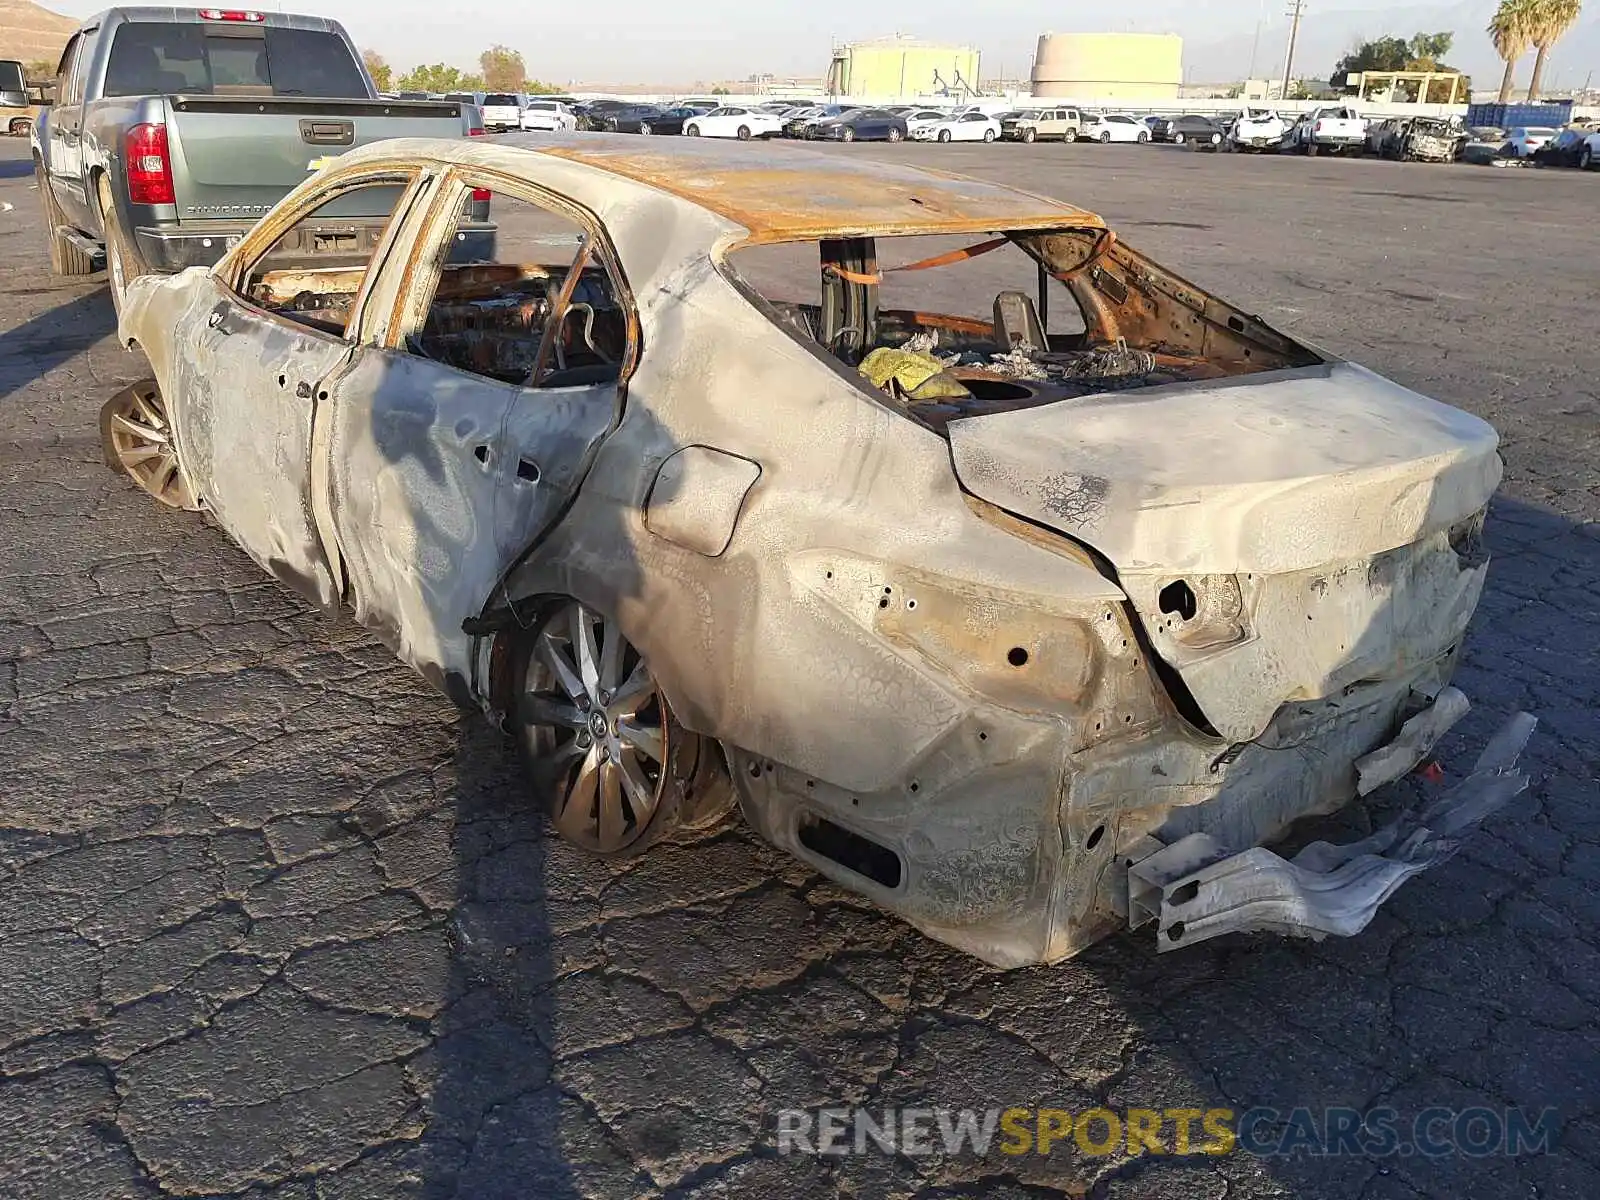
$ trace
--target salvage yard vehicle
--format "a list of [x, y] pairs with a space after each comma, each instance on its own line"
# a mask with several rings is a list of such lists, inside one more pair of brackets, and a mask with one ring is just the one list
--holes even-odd
[[1288, 124], [1277, 112], [1269, 110], [1250, 110], [1239, 117], [1229, 131], [1229, 141], [1233, 148], [1242, 152], [1274, 152], [1278, 150], [1288, 129]]
[[10, 136], [25, 136], [30, 135], [43, 100], [40, 87], [30, 85], [26, 78], [23, 62], [16, 60], [0, 60], [0, 130]]
[[480, 107], [484, 126], [487, 132], [501, 132], [521, 128], [521, 118], [523, 98], [515, 93], [486, 93]]
[[1080, 138], [1105, 144], [1116, 142], [1127, 143], [1148, 143], [1151, 139], [1151, 132], [1147, 125], [1126, 114], [1084, 114], [1084, 124], [1080, 134]]
[[1553, 139], [1534, 153], [1532, 159], [1535, 164], [1542, 167], [1576, 168], [1582, 165], [1586, 143], [1590, 135], [1587, 130], [1568, 128], [1563, 130]]
[[963, 141], [993, 142], [1000, 137], [1002, 127], [999, 121], [980, 112], [968, 112], [960, 115], [948, 117], [942, 121], [925, 123], [919, 126], [915, 135], [917, 140], [942, 142]]
[[1508, 130], [1503, 152], [1510, 158], [1531, 159], [1538, 150], [1556, 138], [1559, 130], [1549, 127], [1516, 127]]
[[749, 139], [782, 135], [785, 123], [784, 117], [756, 109], [739, 106], [723, 106], [684, 122], [682, 129], [683, 134], [693, 137]]
[[1167, 123], [1164, 136], [1160, 139], [1176, 145], [1188, 145], [1198, 149], [1220, 150], [1224, 138], [1223, 130], [1209, 118], [1198, 115], [1186, 115], [1173, 118]]
[[698, 116], [693, 110], [686, 109], [666, 110], [654, 104], [637, 104], [605, 111], [595, 127], [603, 131], [649, 135], [657, 134], [676, 135], [683, 132], [686, 122]]
[[1311, 156], [1323, 154], [1336, 155], [1353, 153], [1359, 157], [1366, 149], [1366, 122], [1353, 107], [1346, 106], [1319, 108], [1305, 114], [1286, 132], [1283, 148]]
[[885, 109], [856, 108], [836, 116], [816, 122], [807, 133], [808, 137], [818, 140], [832, 140], [845, 142], [866, 141], [882, 141], [897, 143], [907, 138], [908, 123], [905, 119]]
[[565, 132], [577, 130], [577, 118], [567, 106], [557, 101], [541, 99], [529, 100], [520, 115], [520, 128], [525, 131]]
[[[1488, 571], [1482, 521], [1503, 469], [1490, 426], [1281, 333], [1122, 243], [1092, 212], [980, 180], [854, 157], [679, 139], [542, 139], [516, 133], [494, 141], [404, 140], [362, 147], [296, 189], [212, 269], [131, 283], [118, 338], [147, 357], [154, 377], [110, 399], [102, 418], [107, 458], [168, 506], [205, 510], [268, 572], [330, 611], [344, 605], [422, 675], [514, 736], [558, 834], [599, 855], [638, 854], [679, 826], [716, 820], [733, 797], [765, 838], [939, 938], [1003, 967], [1065, 958], [1119, 927], [1154, 925], [1163, 951], [1236, 930], [1353, 934], [1403, 881], [1451, 854], [1471, 825], [1527, 785], [1513, 766], [1532, 719], [1511, 722], [1462, 785], [1350, 847], [1315, 843], [1288, 861], [1263, 848], [1301, 817], [1331, 812], [1417, 768], [1467, 704], [1448, 682]], [[338, 269], [278, 269], [273, 255], [322, 209], [375, 189], [395, 199], [390, 222], [362, 260]], [[500, 233], [491, 259], [452, 261], [466, 197], [492, 188]]]
[[1072, 108], [1049, 108], [1013, 116], [1009, 114], [1001, 118], [1002, 136], [1008, 139], [1031, 143], [1041, 140], [1062, 140], [1068, 142], [1076, 142], [1085, 120], [1079, 110]]
[[[54, 273], [72, 276], [91, 274], [103, 253], [113, 303], [120, 307], [128, 282], [140, 275], [212, 264], [307, 173], [350, 147], [400, 135], [461, 136], [471, 120], [460, 103], [380, 101], [347, 34], [336, 22], [322, 18], [218, 9], [131, 8], [110, 10], [90, 19], [69, 40], [58, 67], [57, 101], [33, 131], [33, 158]], [[307, 232], [306, 254], [375, 240], [388, 212], [346, 210], [331, 213], [328, 227]]]
[[1468, 136], [1464, 124], [1457, 118], [1419, 117], [1402, 117], [1384, 121], [1368, 132], [1368, 150], [1383, 158], [1402, 161], [1448, 163], [1456, 161]]

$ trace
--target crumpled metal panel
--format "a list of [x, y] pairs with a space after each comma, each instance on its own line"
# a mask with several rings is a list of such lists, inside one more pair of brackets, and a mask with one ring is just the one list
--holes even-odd
[[1400, 817], [1368, 838], [1352, 844], [1312, 843], [1288, 861], [1260, 846], [1230, 857], [1208, 834], [1195, 834], [1130, 868], [1130, 923], [1150, 918], [1153, 894], [1159, 892], [1158, 945], [1163, 953], [1233, 932], [1265, 932], [1300, 937], [1353, 936], [1367, 927], [1382, 904], [1406, 881], [1450, 859], [1460, 848], [1464, 835], [1529, 787], [1530, 779], [1515, 765], [1538, 721], [1522, 712], [1509, 719], [1482, 752], [1471, 775], [1438, 799]]

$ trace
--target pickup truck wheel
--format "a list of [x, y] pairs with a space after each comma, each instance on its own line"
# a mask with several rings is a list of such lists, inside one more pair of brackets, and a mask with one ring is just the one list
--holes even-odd
[[100, 429], [104, 459], [111, 469], [125, 473], [141, 488], [167, 507], [192, 510], [196, 508], [181, 469], [169, 422], [158, 386], [154, 380], [145, 380], [119, 392], [101, 408]]
[[96, 264], [93, 258], [59, 235], [56, 230], [65, 224], [65, 219], [51, 191], [41, 162], [35, 158], [35, 176], [46, 225], [51, 269], [54, 274], [62, 276], [82, 276], [94, 273]]
[[1320, 148], [1315, 142], [1307, 142], [1305, 148], [1305, 152], [1308, 157], [1318, 157], [1320, 152]]
[[555, 828], [562, 838], [600, 857], [635, 856], [682, 825], [686, 798], [702, 769], [702, 755], [712, 751], [679, 725], [644, 660], [611, 619], [575, 600], [562, 600], [549, 609], [531, 632], [513, 634], [508, 676], [515, 730], [536, 789], [546, 798]]
[[102, 175], [98, 186], [106, 252], [107, 281], [114, 307], [119, 319], [122, 312], [125, 292], [132, 280], [148, 273], [148, 268], [129, 238], [118, 225], [109, 184]]

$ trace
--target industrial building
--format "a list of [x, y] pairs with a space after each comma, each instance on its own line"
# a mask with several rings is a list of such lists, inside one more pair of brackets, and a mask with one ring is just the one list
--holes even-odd
[[979, 86], [980, 54], [975, 48], [950, 46], [896, 36], [835, 47], [826, 82], [828, 95], [880, 99], [933, 95], [968, 96], [975, 94]]
[[1037, 98], [1069, 98], [1087, 101], [1112, 100], [1135, 102], [1178, 100], [1183, 80], [1182, 39], [1176, 35], [1120, 33], [1080, 34], [1044, 34], [1039, 38], [1032, 77], [1032, 95]]

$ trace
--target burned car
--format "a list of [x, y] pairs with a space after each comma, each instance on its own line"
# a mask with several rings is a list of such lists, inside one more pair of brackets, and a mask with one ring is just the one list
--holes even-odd
[[[107, 403], [107, 456], [170, 506], [206, 510], [265, 569], [321, 606], [347, 608], [417, 670], [516, 738], [559, 834], [598, 855], [632, 854], [733, 802], [768, 840], [938, 937], [1002, 967], [1065, 958], [1119, 927], [1153, 923], [1166, 950], [1232, 930], [1353, 933], [1400, 882], [1450, 853], [1473, 822], [1527, 784], [1513, 767], [1529, 721], [1511, 723], [1461, 786], [1356, 846], [1312, 845], [1289, 861], [1264, 848], [1300, 817], [1331, 812], [1416, 768], [1466, 706], [1448, 682], [1488, 570], [1481, 525], [1502, 470], [1490, 426], [1290, 337], [1153, 262], [1075, 206], [944, 173], [797, 150], [577, 135], [378, 143], [343, 156], [298, 187], [213, 268], [130, 283], [119, 337], [148, 357], [155, 378]], [[339, 250], [337, 211], [382, 188], [390, 223], [358, 259], [277, 267], [274, 249], [311, 225], [313, 245]], [[474, 261], [460, 261], [466, 203], [491, 196], [497, 240]]]
[[1381, 132], [1368, 138], [1371, 148], [1381, 157], [1399, 161], [1448, 163], [1457, 161], [1469, 136], [1463, 121], [1454, 117], [1409, 117], [1393, 119], [1382, 123]]

